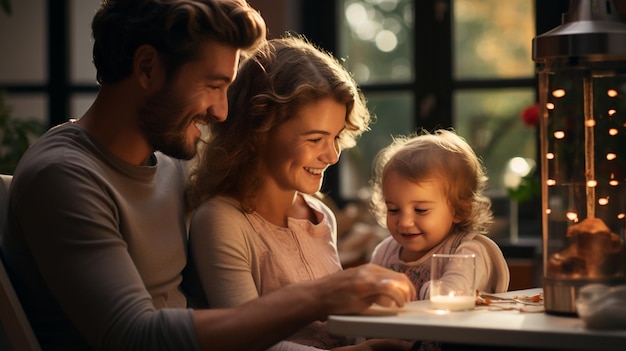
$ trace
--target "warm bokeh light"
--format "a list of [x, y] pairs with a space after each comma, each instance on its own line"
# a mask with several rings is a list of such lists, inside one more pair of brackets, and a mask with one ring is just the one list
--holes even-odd
[[565, 96], [566, 94], [565, 90], [563, 89], [557, 89], [552, 92], [552, 96], [554, 96], [556, 98], [561, 98]]
[[534, 163], [531, 159], [527, 159], [520, 157], [515, 157], [510, 160], [508, 167], [509, 166], [512, 171], [522, 176], [526, 176], [531, 170], [534, 165]]
[[626, 218], [626, 215], [623, 213], [619, 213], [621, 214], [618, 214], [617, 218], [619, 219], [623, 219]]
[[363, 4], [357, 3], [352, 3], [345, 10], [345, 14], [347, 22], [359, 39], [366, 41], [373, 39], [379, 26], [376, 22], [371, 20], [368, 14], [368, 9], [365, 8]]
[[606, 155], [606, 159], [610, 161], [611, 160], [613, 160], [617, 158], [617, 155], [614, 153], [609, 153]]
[[590, 127], [594, 127], [596, 125], [596, 121], [594, 119], [590, 119], [585, 121], [585, 126]]
[[343, 63], [359, 82], [392, 81], [409, 81], [413, 74], [412, 41], [412, 23], [413, 16], [411, 0], [404, 0], [366, 1], [362, 0], [343, 0], [343, 19], [340, 23], [341, 43], [337, 56], [346, 59]]
[[607, 92], [607, 95], [610, 97], [616, 97], [618, 94], [617, 90], [613, 89], [609, 89]]
[[563, 131], [555, 131], [553, 134], [556, 139], [564, 139], [565, 137], [565, 132]]
[[555, 158], [555, 157], [554, 153], [550, 152], [549, 151], [546, 155], [546, 159], [547, 159], [551, 160]]
[[608, 135], [615, 136], [619, 134], [619, 133], [618, 129], [614, 128], [610, 128], [608, 132], [610, 134]]
[[383, 30], [378, 33], [375, 38], [375, 43], [379, 50], [383, 52], [388, 52], [392, 51], [397, 47], [398, 41], [396, 35], [392, 32], [387, 30]]
[[504, 173], [503, 178], [503, 182], [506, 188], [510, 188], [515, 189], [521, 184], [522, 178], [526, 176], [534, 169], [535, 165], [535, 161], [529, 158], [517, 157], [512, 157], [507, 163]]
[[546, 183], [548, 186], [552, 186], [556, 185], [556, 180], [552, 179], [548, 179], [546, 182]]
[[605, 197], [607, 198], [599, 198], [598, 200], [598, 204], [602, 206], [607, 205], [609, 202], [609, 197]]
[[574, 212], [570, 211], [565, 214], [566, 218], [571, 221], [578, 222], [578, 214]]
[[615, 186], [619, 185], [619, 181], [614, 179], [613, 179], [609, 181], [609, 185], [614, 186]]
[[608, 115], [611, 116], [612, 116], [616, 114], [616, 110], [614, 109], [609, 109], [608, 111]]
[[554, 103], [546, 103], [546, 109], [550, 110], [554, 110], [555, 108], [555, 107]]

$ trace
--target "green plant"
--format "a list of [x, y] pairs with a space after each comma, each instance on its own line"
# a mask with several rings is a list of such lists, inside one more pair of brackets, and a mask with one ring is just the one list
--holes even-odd
[[6, 14], [10, 15], [12, 11], [10, 1], [8, 0], [0, 0], [0, 7]]
[[517, 188], [507, 188], [507, 193], [510, 198], [519, 202], [523, 202], [538, 196], [541, 194], [540, 183], [533, 171], [527, 175], [521, 178], [521, 180]]
[[[10, 113], [11, 112], [5, 101], [5, 92], [0, 90], [0, 173], [5, 174], [13, 174], [18, 163], [22, 155], [28, 148], [33, 140], [42, 134], [45, 129], [45, 125], [40, 121], [33, 119], [19, 119], [11, 118]], [[0, 11], [10, 15], [12, 11], [10, 0], [0, 0]]]
[[34, 119], [19, 119], [11, 118], [10, 113], [10, 108], [6, 105], [5, 100], [4, 92], [0, 90], [0, 173], [5, 174], [13, 174], [18, 163], [22, 155], [28, 148], [33, 140], [43, 133], [45, 127], [43, 123]]

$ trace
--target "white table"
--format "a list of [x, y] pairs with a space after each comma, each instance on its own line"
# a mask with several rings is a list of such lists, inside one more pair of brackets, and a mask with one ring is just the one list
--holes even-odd
[[[398, 315], [384, 316], [329, 316], [328, 327], [331, 333], [347, 336], [357, 336], [377, 338], [395, 338], [415, 340], [430, 340], [451, 343], [545, 349], [578, 350], [626, 350], [626, 330], [612, 331], [597, 331], [586, 329], [581, 318], [573, 317], [554, 316], [543, 312], [529, 313], [514, 311], [493, 311], [482, 307], [470, 311], [446, 312], [436, 311], [430, 308], [429, 301], [417, 301], [409, 303]], [[499, 296], [532, 295], [542, 291], [541, 289], [529, 289], [499, 294]]]

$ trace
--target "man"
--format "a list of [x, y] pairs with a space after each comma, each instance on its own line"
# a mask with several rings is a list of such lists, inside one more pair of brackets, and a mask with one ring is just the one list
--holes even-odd
[[186, 310], [186, 299], [180, 290], [181, 272], [186, 263], [187, 238], [183, 196], [185, 173], [180, 159], [193, 158], [201, 133], [196, 125], [225, 119], [227, 115], [226, 90], [235, 77], [240, 55], [264, 40], [266, 28], [262, 18], [242, 0], [159, 1], [155, 0], [108, 0], [103, 3], [93, 20], [94, 60], [101, 88], [92, 106], [78, 121], [69, 122], [52, 129], [38, 140], [23, 157], [14, 176], [10, 197], [8, 232], [2, 243], [3, 253], [10, 274], [37, 336], [44, 349], [74, 350], [83, 349], [210, 350], [253, 350], [266, 348], [312, 321], [333, 314], [360, 312], [374, 302], [402, 304], [414, 297], [414, 289], [404, 276], [372, 265], [351, 269], [323, 279], [290, 286], [234, 309], [210, 310]]

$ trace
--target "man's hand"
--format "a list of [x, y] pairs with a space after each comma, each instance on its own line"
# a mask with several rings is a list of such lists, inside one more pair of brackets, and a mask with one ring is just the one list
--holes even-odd
[[311, 282], [314, 293], [318, 294], [321, 305], [320, 311], [322, 315], [320, 319], [324, 319], [330, 314], [345, 314], [360, 313], [375, 303], [384, 306], [391, 306], [396, 305], [400, 307], [406, 303], [415, 299], [416, 295], [415, 287], [404, 274], [392, 271], [374, 264], [368, 264], [351, 268]]

